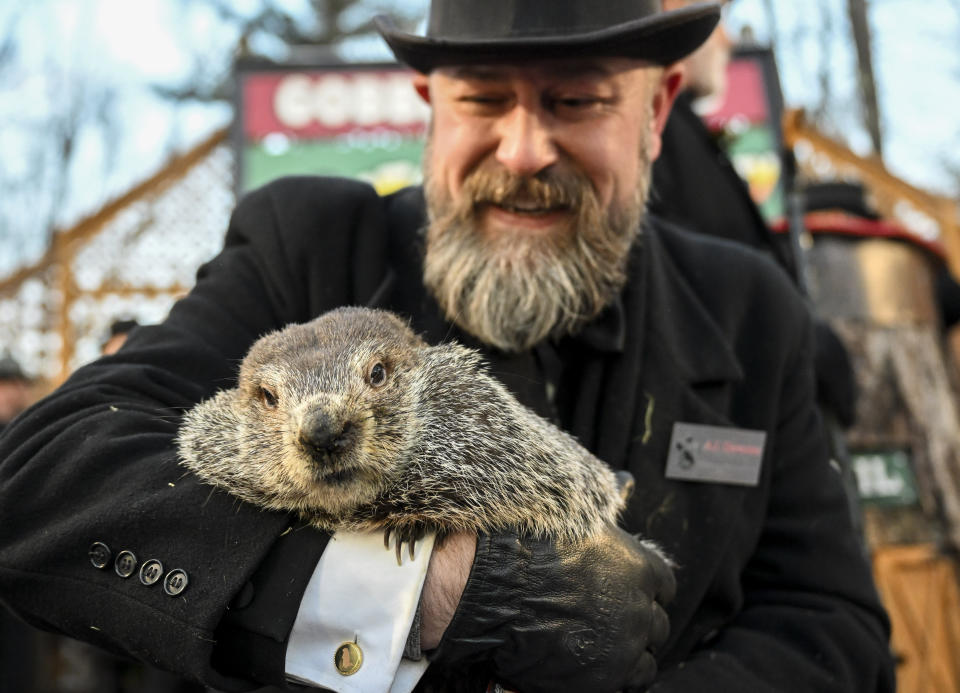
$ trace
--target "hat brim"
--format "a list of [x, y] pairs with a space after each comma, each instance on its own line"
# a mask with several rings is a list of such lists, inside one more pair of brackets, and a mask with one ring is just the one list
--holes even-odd
[[422, 73], [428, 73], [437, 67], [468, 64], [496, 63], [521, 59], [592, 56], [605, 57], [627, 57], [664, 65], [672, 63], [690, 54], [708, 38], [720, 20], [719, 5], [703, 4], [661, 13], [601, 30], [557, 37], [511, 37], [476, 40], [450, 40], [406, 33], [399, 30], [390, 17], [381, 15], [374, 19], [375, 26], [399, 61]]

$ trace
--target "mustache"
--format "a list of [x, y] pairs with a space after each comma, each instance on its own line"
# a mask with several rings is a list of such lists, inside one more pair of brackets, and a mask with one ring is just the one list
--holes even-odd
[[549, 168], [531, 176], [517, 175], [500, 166], [479, 166], [464, 179], [462, 200], [474, 209], [486, 204], [492, 204], [506, 208], [543, 209], [555, 210], [566, 209], [579, 209], [586, 198], [594, 194], [592, 184], [585, 174], [575, 170]]

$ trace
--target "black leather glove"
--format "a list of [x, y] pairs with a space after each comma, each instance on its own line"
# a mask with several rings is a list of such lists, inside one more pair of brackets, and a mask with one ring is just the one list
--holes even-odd
[[523, 538], [514, 534], [480, 535], [476, 555], [461, 601], [433, 659], [448, 670], [466, 670], [481, 662], [492, 662], [491, 675], [504, 686], [527, 693], [573, 691], [610, 692], [649, 685], [657, 672], [652, 650], [666, 641], [670, 625], [663, 607], [675, 594], [675, 578], [665, 558], [627, 533], [611, 525], [604, 533], [578, 544], [556, 546], [552, 541]]

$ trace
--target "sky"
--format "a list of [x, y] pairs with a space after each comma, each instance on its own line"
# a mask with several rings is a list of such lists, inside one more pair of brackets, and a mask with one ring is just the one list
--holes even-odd
[[[954, 162], [960, 160], [960, 3], [955, 0], [870, 0], [874, 48], [874, 68], [878, 87], [885, 142], [886, 164], [895, 174], [920, 187], [947, 194], [956, 192], [941, 174], [940, 157], [954, 155]], [[819, 57], [821, 38], [812, 17], [817, 2], [813, 0], [774, 0], [778, 33], [778, 61], [787, 106], [803, 105], [816, 99], [816, 80], [811, 78]], [[836, 89], [852, 103], [856, 103], [855, 60], [846, 17], [846, 1], [828, 0], [834, 19], [833, 63]], [[738, 0], [733, 4], [730, 21], [733, 25], [753, 24], [759, 39], [766, 40], [771, 36], [762, 0]], [[865, 132], [849, 127], [842, 134], [861, 155], [869, 150], [869, 141]], [[943, 151], [952, 144], [952, 151]]]
[[[96, 102], [97, 89], [109, 85], [112, 94], [99, 107], [125, 124], [105, 137], [89, 132], [76, 142], [79, 164], [71, 174], [68, 194], [56, 217], [59, 226], [68, 226], [155, 172], [174, 149], [182, 151], [231, 121], [231, 109], [224, 105], [171, 108], [149, 90], [150, 83], [175, 81], [194, 70], [191, 47], [201, 46], [227, 53], [236, 36], [205, 5], [184, 0], [0, 0], [0, 38], [14, 30], [21, 39], [16, 72], [0, 72], [0, 122], [22, 124], [67, 99]], [[888, 168], [913, 184], [941, 193], [953, 192], [943, 172], [942, 159], [960, 160], [960, 0], [871, 0], [876, 76], [879, 83]], [[788, 108], [816, 101], [816, 71], [824, 45], [829, 45], [833, 86], [847, 112], [836, 115], [838, 132], [863, 154], [870, 142], [855, 119], [855, 65], [842, 0], [736, 0], [728, 19], [733, 34], [748, 24], [761, 43], [776, 35], [781, 80]], [[43, 165], [17, 127], [0, 128], [0, 164], [7, 180]], [[42, 254], [45, 239], [40, 234], [14, 241], [0, 228], [0, 276]], [[348, 47], [347, 56], [356, 59], [387, 59], [386, 48], [376, 40], [358, 42]], [[825, 36], [815, 20], [821, 6], [831, 7], [834, 34]], [[293, 12], [304, 11], [307, 0], [282, 0]], [[773, 32], [764, 6], [769, 1], [775, 10], [776, 26]], [[232, 0], [234, 8], [253, 8], [257, 0]], [[404, 8], [425, 8], [426, 0], [406, 0]], [[357, 22], [374, 10], [358, 10]], [[260, 45], [261, 49], [279, 51], [278, 46]]]

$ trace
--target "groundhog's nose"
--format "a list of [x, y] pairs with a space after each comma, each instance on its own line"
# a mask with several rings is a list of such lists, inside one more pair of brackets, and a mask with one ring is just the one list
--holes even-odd
[[300, 442], [316, 461], [322, 461], [327, 455], [340, 453], [349, 446], [352, 436], [352, 424], [332, 417], [323, 412], [316, 412], [308, 415], [304, 420], [300, 428], [299, 437]]

